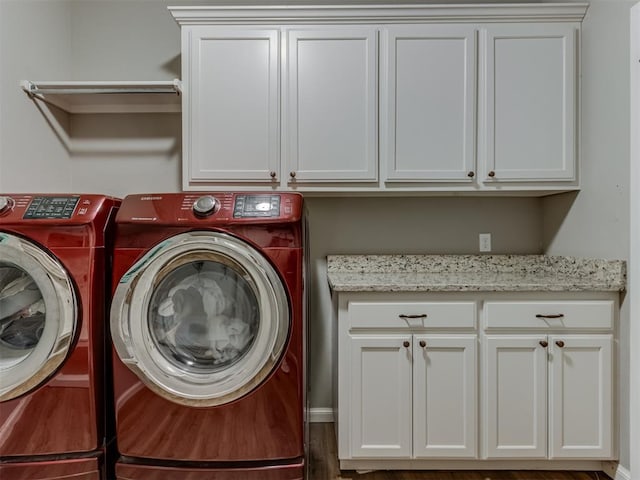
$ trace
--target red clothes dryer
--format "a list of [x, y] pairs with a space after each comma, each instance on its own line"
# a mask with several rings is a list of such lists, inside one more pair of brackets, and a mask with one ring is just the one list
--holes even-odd
[[117, 217], [114, 253], [114, 293], [111, 311], [111, 332], [115, 351], [113, 368], [118, 452], [115, 477], [125, 480], [295, 480], [305, 477], [305, 354], [303, 199], [298, 193], [215, 193], [211, 194], [155, 194], [126, 196]]
[[110, 353], [106, 317], [109, 284], [110, 234], [119, 200], [99, 195], [52, 195], [14, 194], [0, 196], [0, 478], [4, 480], [81, 478], [85, 480], [102, 480], [107, 478], [105, 453], [110, 436], [104, 401], [107, 387], [105, 354]]

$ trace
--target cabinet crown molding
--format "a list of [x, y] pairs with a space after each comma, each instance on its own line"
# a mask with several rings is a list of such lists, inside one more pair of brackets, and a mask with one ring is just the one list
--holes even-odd
[[583, 2], [575, 3], [532, 3], [510, 4], [493, 3], [481, 4], [428, 4], [380, 5], [375, 4], [361, 5], [309, 5], [235, 6], [171, 6], [167, 7], [178, 24], [182, 25], [247, 23], [260, 24], [351, 23], [368, 23], [439, 22], [515, 22], [524, 20], [546, 22], [581, 22], [590, 4]]

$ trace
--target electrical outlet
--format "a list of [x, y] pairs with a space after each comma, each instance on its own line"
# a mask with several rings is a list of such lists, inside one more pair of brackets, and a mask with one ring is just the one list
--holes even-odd
[[479, 251], [482, 252], [491, 252], [491, 234], [489, 233], [480, 233], [479, 236]]

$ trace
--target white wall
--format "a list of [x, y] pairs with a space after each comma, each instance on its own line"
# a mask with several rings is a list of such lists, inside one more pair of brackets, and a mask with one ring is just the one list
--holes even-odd
[[[72, 117], [70, 129], [72, 184], [74, 190], [99, 191], [121, 197], [134, 192], [178, 191], [180, 187], [181, 114], [136, 114], [132, 115], [77, 115]], [[72, 76], [74, 80], [169, 80], [180, 77], [180, 29], [165, 7], [176, 2], [149, 0], [70, 0], [71, 6], [73, 63]]]
[[[0, 191], [8, 192], [25, 190], [47, 192], [71, 190], [71, 172], [68, 152], [44, 119], [38, 107], [19, 87], [19, 81], [23, 79], [36, 80], [40, 79], [55, 80], [68, 78], [71, 70], [71, 23], [69, 2], [62, 0], [0, 0]], [[59, 120], [65, 128], [68, 120], [63, 114]]]
[[[548, 197], [543, 201], [544, 240], [546, 253], [557, 255], [569, 255], [629, 260], [629, 170], [629, 147], [630, 143], [629, 116], [629, 16], [633, 0], [591, 0], [582, 28], [582, 86], [581, 143], [581, 192], [575, 196], [567, 194]], [[618, 348], [619, 425], [620, 464], [628, 471], [630, 462], [629, 441], [629, 360], [630, 348], [628, 299], [623, 295], [618, 331], [620, 340]]]
[[[630, 74], [631, 116], [630, 126], [631, 196], [630, 206], [631, 210], [631, 243], [629, 276], [630, 284], [629, 302], [630, 322], [630, 344], [637, 348], [631, 348], [630, 359], [630, 452], [640, 452], [640, 350], [636, 347], [640, 344], [640, 1], [632, 9], [630, 26], [631, 30], [629, 63], [631, 70]], [[636, 478], [640, 476], [640, 455], [632, 455], [630, 461], [630, 469], [632, 476]]]

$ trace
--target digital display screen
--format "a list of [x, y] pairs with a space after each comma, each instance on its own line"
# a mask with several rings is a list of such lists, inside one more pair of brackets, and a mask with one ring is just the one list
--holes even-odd
[[35, 197], [30, 203], [22, 219], [67, 219], [71, 218], [80, 198], [78, 197]]
[[280, 195], [238, 195], [235, 200], [233, 217], [236, 218], [253, 218], [276, 217], [280, 215]]

